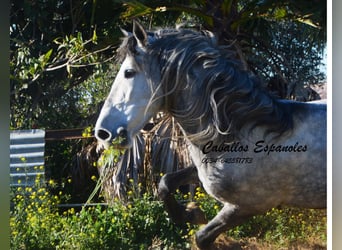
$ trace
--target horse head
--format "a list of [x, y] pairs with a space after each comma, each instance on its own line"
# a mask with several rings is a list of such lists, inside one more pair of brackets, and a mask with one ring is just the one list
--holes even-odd
[[153, 116], [160, 110], [161, 105], [161, 101], [152, 101], [155, 91], [146, 75], [142, 61], [146, 61], [146, 49], [149, 41], [152, 37], [147, 34], [140, 24], [133, 22], [133, 33], [123, 32], [126, 36], [125, 41], [121, 47], [125, 46], [125, 55], [119, 71], [115, 79], [108, 96], [102, 108], [95, 126], [95, 137], [106, 147], [113, 143], [120, 147], [127, 148], [131, 147], [132, 139], [147, 122]]

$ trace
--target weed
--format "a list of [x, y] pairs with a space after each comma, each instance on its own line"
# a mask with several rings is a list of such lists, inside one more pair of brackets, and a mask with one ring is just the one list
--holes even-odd
[[[129, 179], [128, 183], [127, 198], [123, 201], [117, 199], [108, 206], [85, 206], [79, 212], [72, 208], [63, 211], [57, 206], [66, 199], [61, 192], [53, 196], [48, 190], [57, 186], [53, 179], [44, 184], [40, 180], [39, 174], [33, 187], [22, 187], [12, 188], [11, 195], [12, 208], [10, 212], [11, 249], [21, 250], [32, 249], [178, 249], [190, 249], [196, 231], [199, 227], [188, 224], [184, 227], [180, 227], [171, 222], [164, 210], [163, 204], [152, 195], [142, 191], [142, 183], [135, 183], [133, 179]], [[254, 238], [266, 244], [270, 243], [276, 248], [288, 247], [294, 242], [307, 242], [326, 246], [326, 210], [307, 210], [284, 208], [275, 208], [263, 215], [255, 216], [247, 222], [228, 231], [227, 235], [232, 238], [238, 240], [246, 238]], [[205, 213], [208, 220], [212, 219], [223, 206], [206, 194], [202, 187], [197, 187], [193, 195], [189, 193], [184, 194], [176, 190], [176, 198], [182, 202], [195, 202]], [[116, 160], [119, 154], [108, 151], [106, 156]], [[69, 177], [67, 183], [73, 182]], [[101, 177], [97, 182], [102, 183]], [[101, 188], [99, 183], [97, 189]]]

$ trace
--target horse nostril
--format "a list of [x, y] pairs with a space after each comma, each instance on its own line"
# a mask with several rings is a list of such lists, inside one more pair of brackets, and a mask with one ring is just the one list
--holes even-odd
[[109, 141], [110, 140], [112, 135], [111, 134], [111, 133], [106, 130], [102, 129], [98, 129], [96, 132], [96, 137], [101, 140], [105, 141]]
[[127, 130], [125, 128], [121, 127], [120, 126], [117, 130], [117, 134], [121, 137], [126, 138], [127, 136]]

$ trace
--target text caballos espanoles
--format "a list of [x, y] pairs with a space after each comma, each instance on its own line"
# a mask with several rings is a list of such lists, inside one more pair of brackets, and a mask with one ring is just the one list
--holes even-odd
[[[297, 142], [291, 145], [271, 144], [266, 143], [265, 140], [258, 140], [253, 146], [252, 152], [257, 153], [264, 153], [268, 155], [271, 153], [281, 153], [285, 152], [294, 153], [306, 152], [308, 148], [306, 144], [303, 145]], [[248, 152], [250, 149], [248, 145], [244, 145], [239, 142], [226, 143], [224, 142], [215, 145], [213, 141], [209, 141], [203, 146], [202, 150], [203, 154], [214, 153], [230, 152], [234, 153], [241, 152]]]

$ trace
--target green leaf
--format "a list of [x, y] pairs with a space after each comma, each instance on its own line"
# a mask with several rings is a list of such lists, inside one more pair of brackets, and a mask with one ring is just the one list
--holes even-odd
[[53, 49], [50, 49], [48, 52], [40, 56], [38, 60], [41, 64], [40, 67], [43, 68], [44, 68], [47, 63], [49, 60], [53, 51]]
[[94, 29], [92, 38], [92, 42], [96, 44], [97, 42], [97, 36], [96, 29]]
[[169, 11], [174, 11], [183, 12], [191, 14], [200, 18], [211, 27], [213, 26], [213, 17], [204, 13], [204, 12], [198, 9], [184, 6], [179, 5], [175, 5], [173, 6], [168, 6], [162, 7], [166, 10]]
[[169, 6], [167, 5], [158, 6], [153, 8], [143, 4], [137, 1], [131, 1], [126, 3], [123, 5], [127, 7], [126, 11], [122, 14], [122, 18], [131, 18], [140, 17], [145, 15], [149, 15], [156, 12], [175, 11], [181, 13], [183, 12], [191, 14], [200, 18], [206, 23], [210, 26], [213, 26], [213, 17], [206, 14], [202, 11], [199, 9], [194, 8], [181, 5], [173, 4]]
[[51, 49], [45, 54], [44, 58], [47, 62], [49, 60], [53, 51], [53, 49]]
[[122, 13], [122, 18], [133, 18], [146, 15], [153, 13], [154, 10], [151, 8], [137, 1], [136, 1], [125, 2], [124, 6], [128, 6], [127, 7], [126, 11]]
[[233, 2], [233, 0], [224, 0], [221, 6], [222, 11], [225, 16], [229, 15], [230, 11], [231, 11], [231, 7]]
[[286, 9], [284, 8], [277, 8], [275, 11], [274, 15], [276, 19], [281, 19], [285, 17], [286, 17], [287, 13]]

